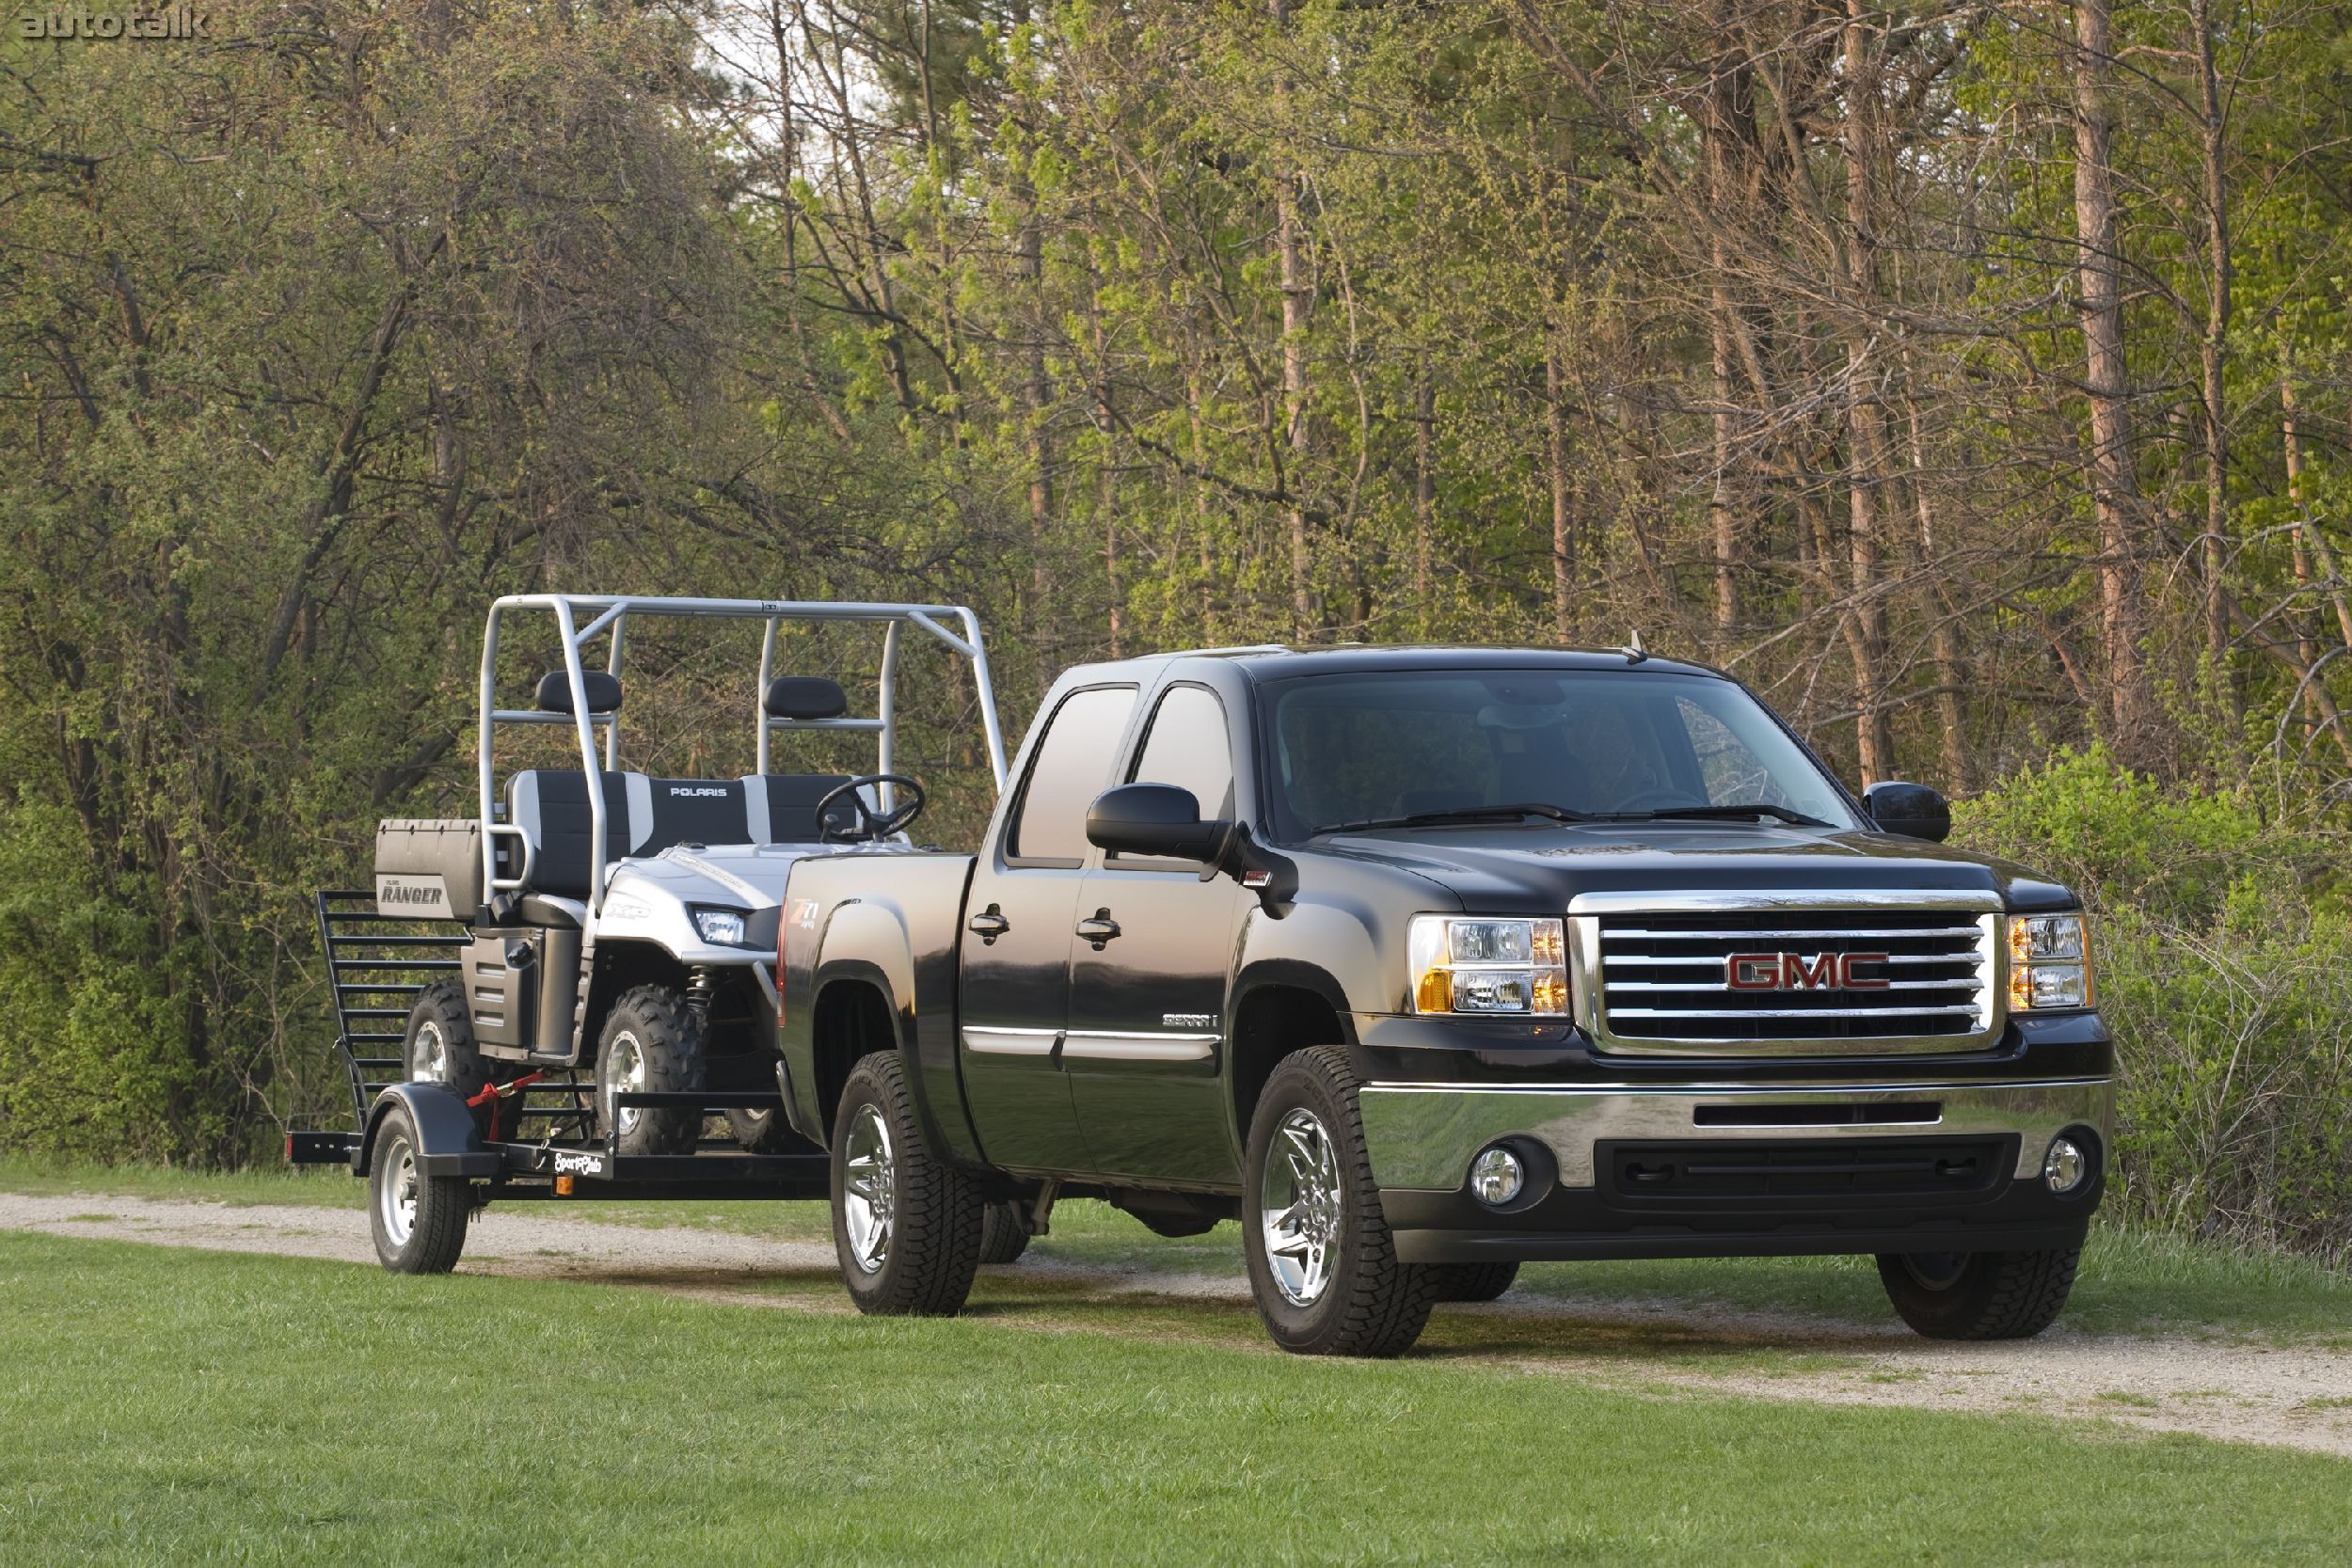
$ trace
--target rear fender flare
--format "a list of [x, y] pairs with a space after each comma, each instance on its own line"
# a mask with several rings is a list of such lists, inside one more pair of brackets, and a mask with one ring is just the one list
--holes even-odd
[[483, 1146], [473, 1113], [454, 1090], [437, 1083], [408, 1082], [384, 1087], [372, 1107], [354, 1167], [356, 1175], [368, 1175], [382, 1125], [395, 1104], [405, 1108], [416, 1132], [420, 1168], [427, 1176], [495, 1177], [501, 1169], [501, 1156]]

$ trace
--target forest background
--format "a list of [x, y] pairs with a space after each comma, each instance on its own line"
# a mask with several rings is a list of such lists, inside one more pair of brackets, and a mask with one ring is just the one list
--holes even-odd
[[[1011, 726], [1070, 660], [1255, 641], [1620, 643], [1715, 662], [1756, 686], [1850, 779], [1931, 782], [1962, 800], [1960, 836], [2071, 878], [2094, 907], [2104, 1000], [2128, 1061], [2121, 1212], [2143, 1222], [2347, 1256], [2352, 1238], [2352, 947], [2340, 873], [2352, 780], [2352, 2], [2328, 0], [225, 0], [195, 39], [0, 40], [0, 1150], [228, 1165], [342, 1095], [307, 892], [360, 877], [376, 817], [471, 815], [471, 727], [482, 612], [497, 594], [537, 589], [959, 601], [983, 615]], [[750, 646], [647, 628], [629, 644], [631, 757], [678, 776], [748, 770]], [[936, 784], [935, 836], [969, 843], [988, 799], [969, 683], [944, 657], [908, 672], [909, 763]], [[840, 636], [793, 641], [793, 666], [872, 688], [873, 647]], [[516, 696], [553, 647], [513, 647]]]

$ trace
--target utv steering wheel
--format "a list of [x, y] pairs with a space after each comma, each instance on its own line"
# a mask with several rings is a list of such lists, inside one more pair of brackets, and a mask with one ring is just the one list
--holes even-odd
[[[814, 809], [820, 843], [877, 842], [907, 828], [923, 813], [927, 799], [920, 782], [898, 773], [856, 777], [834, 788], [818, 800]], [[909, 796], [887, 812], [876, 812], [861, 792], [866, 786], [889, 784]], [[836, 802], [846, 801], [857, 816], [854, 828], [838, 829], [828, 816]]]

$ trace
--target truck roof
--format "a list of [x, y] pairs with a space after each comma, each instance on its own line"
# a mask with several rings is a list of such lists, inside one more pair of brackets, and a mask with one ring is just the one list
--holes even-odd
[[1255, 681], [1354, 671], [1476, 669], [1636, 670], [1654, 673], [1723, 677], [1723, 673], [1708, 666], [1621, 649], [1541, 649], [1445, 645], [1360, 645], [1300, 648], [1266, 644], [1248, 647], [1178, 650], [1085, 666], [1089, 673], [1130, 672], [1137, 674], [1171, 663], [1212, 659], [1239, 666]]

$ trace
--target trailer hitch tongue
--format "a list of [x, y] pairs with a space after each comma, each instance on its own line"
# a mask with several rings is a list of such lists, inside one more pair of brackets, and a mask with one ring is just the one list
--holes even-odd
[[[534, 1070], [506, 1083], [489, 1085], [464, 1101], [469, 1108], [479, 1108], [487, 1103], [493, 1107], [486, 1139], [493, 1142], [500, 1141], [505, 1101], [519, 1096], [522, 1090], [545, 1077], [545, 1070]], [[518, 1105], [515, 1123], [519, 1129], [520, 1112]]]

